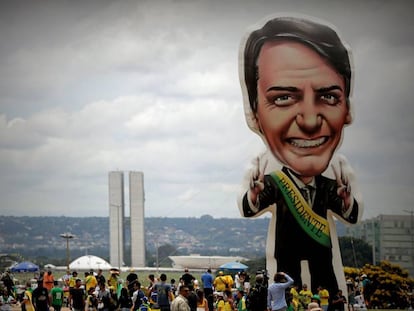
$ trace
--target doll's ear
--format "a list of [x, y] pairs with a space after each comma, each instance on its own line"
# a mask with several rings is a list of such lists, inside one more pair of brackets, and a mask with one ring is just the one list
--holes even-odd
[[257, 114], [256, 112], [254, 116], [255, 118], [255, 122], [257, 126], [258, 131], [262, 134], [263, 134], [263, 132], [261, 124]]
[[352, 123], [353, 118], [351, 112], [348, 110], [347, 114], [345, 118], [345, 124], [347, 124], [347, 125]]
[[353, 119], [353, 111], [351, 106], [351, 102], [349, 98], [347, 100], [347, 114], [345, 118], [345, 124], [348, 125], [352, 123]]

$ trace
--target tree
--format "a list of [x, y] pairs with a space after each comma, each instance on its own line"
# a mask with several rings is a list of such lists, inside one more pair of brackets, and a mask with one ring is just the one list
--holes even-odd
[[409, 306], [411, 297], [410, 292], [414, 285], [414, 279], [408, 277], [408, 271], [402, 269], [397, 265], [392, 264], [387, 261], [381, 261], [380, 265], [365, 264], [361, 269], [353, 268], [345, 268], [344, 271], [347, 279], [351, 279], [358, 280], [364, 273], [369, 280], [367, 288], [364, 289], [364, 296], [368, 303], [368, 307], [372, 309], [376, 308], [381, 309], [407, 309]]
[[[251, 260], [245, 262], [241, 262], [248, 266], [247, 273], [250, 277], [250, 282], [253, 287], [255, 283], [255, 277], [258, 271], [262, 271], [266, 273], [266, 258], [264, 257], [260, 258], [259, 258]], [[273, 278], [273, 277], [274, 276], [270, 277]]]
[[161, 245], [158, 249], [159, 265], [165, 267], [171, 267], [172, 263], [171, 259], [168, 256], [175, 254], [177, 251], [177, 249], [173, 246], [169, 244], [163, 244], [165, 245]]
[[366, 263], [372, 262], [372, 248], [369, 244], [364, 241], [360, 239], [356, 239], [351, 237], [339, 237], [339, 242], [341, 253], [342, 261], [344, 266], [351, 267], [360, 267]]

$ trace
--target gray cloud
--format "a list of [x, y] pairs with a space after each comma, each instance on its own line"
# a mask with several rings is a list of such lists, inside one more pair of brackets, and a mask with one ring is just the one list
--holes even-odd
[[1, 4], [0, 15], [0, 65], [2, 72], [0, 79], [0, 154], [2, 213], [25, 215], [107, 215], [107, 173], [111, 170], [139, 170], [144, 172], [147, 216], [196, 216], [211, 214], [220, 217], [239, 217], [236, 201], [245, 171], [253, 157], [264, 149], [263, 141], [248, 129], [245, 122], [238, 76], [238, 51], [241, 38], [249, 27], [271, 13], [294, 12], [314, 16], [332, 22], [351, 46], [355, 65], [354, 106], [355, 122], [345, 130], [345, 136], [340, 152], [344, 153], [356, 170], [368, 218], [381, 213], [402, 213], [414, 199], [408, 188], [412, 172], [411, 157], [413, 150], [413, 107], [411, 103], [411, 85], [414, 77], [412, 4], [409, 0], [386, 3], [379, 1], [351, 1], [346, 3], [327, 1], [121, 1], [91, 1], [74, 4], [70, 1], [13, 1]]

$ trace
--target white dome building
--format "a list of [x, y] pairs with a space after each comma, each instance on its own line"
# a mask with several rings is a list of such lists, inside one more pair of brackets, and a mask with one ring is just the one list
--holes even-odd
[[76, 259], [70, 263], [69, 267], [71, 271], [76, 270], [88, 270], [92, 269], [96, 270], [99, 269], [106, 270], [110, 270], [112, 267], [108, 262], [101, 258], [96, 256], [90, 255], [85, 255], [87, 256], [83, 256]]

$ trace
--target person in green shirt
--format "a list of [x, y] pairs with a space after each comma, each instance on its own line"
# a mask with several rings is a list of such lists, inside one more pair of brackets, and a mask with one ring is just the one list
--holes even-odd
[[51, 304], [55, 311], [61, 311], [61, 310], [63, 303], [64, 292], [62, 288], [58, 286], [58, 282], [56, 281], [54, 281], [54, 286], [51, 290], [50, 294]]
[[245, 299], [245, 294], [243, 289], [239, 288], [237, 291], [237, 297], [236, 302], [237, 300], [237, 306], [236, 304], [237, 311], [247, 311]]

